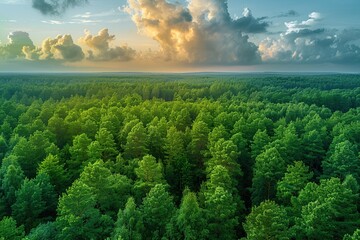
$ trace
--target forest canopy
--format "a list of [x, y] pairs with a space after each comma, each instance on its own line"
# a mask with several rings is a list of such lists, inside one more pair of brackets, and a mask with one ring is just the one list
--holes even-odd
[[177, 74], [94, 75], [88, 74], [48, 75], [26, 74], [20, 75], [0, 74], [0, 239], [9, 240], [97, 239], [101, 240], [172, 239], [315, 239], [357, 239], [360, 235], [360, 197], [360, 75], [293, 75]]

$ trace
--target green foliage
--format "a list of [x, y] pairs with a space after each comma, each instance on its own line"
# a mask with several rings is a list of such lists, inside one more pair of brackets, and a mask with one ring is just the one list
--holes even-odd
[[66, 76], [14, 75], [2, 74], [0, 78], [0, 220], [0, 239], [32, 239], [36, 240], [91, 239], [242, 239], [357, 239], [359, 223], [359, 197], [360, 101], [360, 86], [359, 75], [284, 76], [228, 75], [209, 74], [199, 75], [107, 75], [70, 75]]
[[47, 174], [50, 178], [50, 183], [55, 187], [56, 191], [59, 195], [64, 191], [67, 186], [68, 181], [68, 177], [64, 164], [61, 163], [60, 160], [59, 156], [55, 156], [51, 154], [50, 154], [41, 162], [38, 168], [38, 174]]
[[289, 204], [292, 197], [296, 197], [301, 190], [303, 189], [313, 176], [313, 173], [309, 172], [309, 167], [305, 166], [302, 161], [297, 161], [292, 165], [288, 165], [287, 170], [284, 177], [277, 183], [277, 198], [282, 202], [287, 205]]
[[23, 226], [17, 227], [17, 224], [15, 220], [11, 217], [4, 217], [0, 222], [0, 237], [1, 237], [7, 240], [19, 240], [23, 239], [24, 235], [25, 235], [24, 228]]
[[251, 190], [252, 194], [252, 202], [254, 206], [260, 204], [263, 200], [270, 199], [274, 199], [276, 192], [276, 187], [277, 181], [281, 179], [285, 172], [286, 167], [284, 159], [283, 160], [276, 148], [269, 148], [259, 155], [257, 156], [254, 168], [254, 176], [252, 182], [252, 186]]
[[127, 240], [141, 240], [142, 238], [141, 232], [142, 233], [144, 229], [141, 212], [137, 209], [134, 199], [130, 197], [127, 202], [125, 206], [124, 210], [119, 210], [112, 239], [116, 240], [120, 238], [120, 239]]
[[315, 239], [341, 239], [345, 234], [354, 232], [359, 225], [359, 214], [357, 211], [357, 203], [359, 200], [359, 196], [357, 192], [354, 192], [337, 178], [332, 178], [327, 180], [322, 180], [319, 185], [312, 183], [308, 183], [302, 191], [300, 192], [298, 197], [292, 199], [294, 209], [298, 211], [295, 218], [295, 225], [293, 228], [296, 233], [296, 239], [302, 239], [306, 238]]
[[337, 177], [343, 179], [350, 174], [354, 176], [359, 182], [360, 178], [360, 169], [359, 162], [360, 160], [358, 156], [357, 157], [356, 147], [348, 141], [338, 143], [335, 147], [334, 153], [329, 157], [322, 162], [323, 172], [322, 177], [327, 178], [333, 177]]
[[152, 188], [148, 194], [144, 199], [141, 208], [145, 230], [143, 236], [145, 236], [145, 239], [161, 239], [165, 234], [166, 230], [166, 226], [169, 222], [175, 212], [175, 206], [172, 198], [167, 191], [165, 185], [161, 184], [157, 184]]
[[137, 123], [131, 130], [128, 134], [126, 138], [126, 144], [124, 147], [124, 157], [128, 159], [136, 158], [140, 158], [147, 154], [148, 152], [148, 138], [146, 134], [146, 131], [142, 123]]
[[286, 210], [281, 206], [272, 201], [266, 200], [256, 207], [253, 207], [250, 214], [246, 217], [246, 221], [243, 225], [247, 235], [246, 239], [252, 240], [273, 239], [283, 240], [290, 239], [289, 230], [289, 221]]
[[32, 228], [36, 226], [39, 222], [40, 214], [45, 211], [46, 207], [46, 203], [42, 197], [42, 188], [37, 184], [35, 180], [30, 180], [26, 179], [19, 190], [16, 193], [16, 200], [12, 207], [12, 215], [16, 221], [20, 224], [24, 224], [25, 228], [27, 232]]
[[124, 206], [130, 193], [131, 189], [131, 185], [129, 179], [125, 176], [118, 174], [114, 174], [107, 168], [102, 160], [99, 160], [94, 163], [87, 166], [81, 174], [79, 180], [80, 182], [85, 184], [90, 187], [91, 191], [94, 195], [99, 209], [105, 212], [116, 212], [119, 208]]
[[105, 239], [110, 233], [112, 224], [112, 220], [106, 215], [101, 215], [100, 211], [95, 208], [96, 204], [96, 197], [92, 190], [93, 189], [80, 181], [75, 181], [71, 187], [67, 191], [60, 199], [57, 211], [58, 213], [58, 217], [56, 221], [60, 232], [58, 235], [58, 239]]

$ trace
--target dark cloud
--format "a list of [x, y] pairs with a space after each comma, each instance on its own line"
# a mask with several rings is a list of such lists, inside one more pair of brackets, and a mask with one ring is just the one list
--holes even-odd
[[115, 35], [110, 35], [107, 29], [102, 29], [98, 34], [94, 36], [87, 32], [85, 36], [80, 39], [80, 42], [87, 46], [90, 50], [88, 52], [88, 59], [92, 61], [109, 61], [113, 60], [122, 61], [129, 61], [134, 58], [136, 54], [135, 50], [127, 46], [118, 46], [111, 48], [110, 43], [115, 40]]
[[261, 59], [256, 45], [249, 41], [248, 33], [264, 32], [269, 24], [260, 19], [254, 18], [249, 9], [245, 9], [242, 17], [234, 20], [230, 15], [228, 9], [227, 1], [211, 0], [193, 0], [189, 1], [187, 6], [177, 3], [171, 3], [165, 0], [128, 0], [128, 5], [126, 9], [141, 32], [151, 37], [158, 42], [165, 57], [170, 60], [192, 63], [207, 64], [223, 64], [227, 65], [238, 64], [251, 64], [258, 63]]
[[266, 17], [258, 18], [254, 18], [250, 9], [246, 8], [243, 13], [243, 17], [237, 19], [233, 21], [233, 24], [235, 28], [240, 28], [243, 32], [248, 33], [259, 33], [266, 32], [269, 25], [269, 23], [263, 21], [267, 18]]
[[289, 10], [288, 12], [284, 13], [282, 13], [274, 17], [275, 18], [281, 18], [290, 17], [294, 17], [299, 16], [299, 13], [294, 10]]
[[32, 7], [38, 10], [43, 14], [46, 15], [60, 15], [62, 14], [69, 8], [77, 6], [84, 4], [88, 2], [88, 0], [32, 0]]

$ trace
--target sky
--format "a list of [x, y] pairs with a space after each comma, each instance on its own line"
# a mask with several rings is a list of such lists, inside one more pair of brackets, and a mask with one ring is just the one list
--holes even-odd
[[67, 71], [84, 72], [215, 72], [229, 71], [233, 72], [274, 71], [315, 72], [360, 72], [360, 23], [358, 14], [360, 7], [360, 0], [305, 0], [301, 1], [261, 0], [101, 0], [0, 0], [0, 72], [20, 72], [37, 71], [63, 72]]

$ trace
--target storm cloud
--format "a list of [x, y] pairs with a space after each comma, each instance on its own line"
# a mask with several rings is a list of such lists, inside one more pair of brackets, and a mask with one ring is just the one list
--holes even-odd
[[159, 43], [162, 52], [167, 59], [177, 61], [189, 63], [234, 65], [239, 64], [252, 64], [260, 62], [260, 55], [258, 51], [258, 47], [253, 43], [249, 41], [248, 33], [262, 32], [266, 31], [267, 23], [253, 17], [251, 11], [247, 9], [241, 18], [233, 19], [230, 15], [228, 9], [227, 1], [211, 0], [193, 0], [189, 1], [187, 6], [177, 3], [170, 3], [165, 0], [128, 0], [128, 5], [125, 9], [132, 17], [140, 32], [152, 38]]
[[98, 34], [94, 36], [87, 32], [86, 31], [86, 35], [79, 40], [80, 42], [89, 48], [88, 53], [88, 59], [92, 61], [109, 61], [113, 60], [120, 61], [129, 61], [134, 58], [136, 54], [135, 50], [127, 46], [122, 46], [110, 47], [110, 43], [115, 40], [115, 35], [110, 35], [108, 29], [102, 29]]
[[38, 10], [43, 14], [46, 15], [60, 15], [64, 13], [68, 8], [75, 7], [81, 5], [82, 5], [88, 2], [88, 0], [32, 0], [32, 7]]

